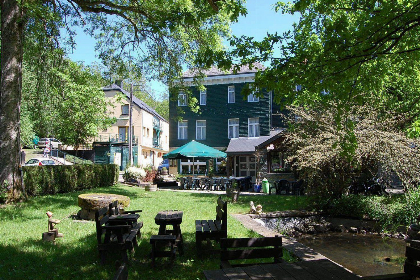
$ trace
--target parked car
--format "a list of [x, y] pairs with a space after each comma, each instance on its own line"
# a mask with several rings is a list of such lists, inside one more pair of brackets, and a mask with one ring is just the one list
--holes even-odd
[[63, 144], [58, 140], [55, 138], [40, 138], [39, 142], [38, 143], [38, 147], [40, 148], [44, 148], [48, 145], [49, 145], [54, 149], [58, 149], [59, 145]]
[[160, 173], [162, 172], [162, 168], [165, 167], [167, 171], [168, 169], [169, 171], [169, 159], [164, 159], [158, 167], [158, 172]]
[[34, 166], [51, 165], [55, 165], [55, 161], [51, 159], [45, 158], [33, 158], [29, 160], [25, 163], [25, 166]]

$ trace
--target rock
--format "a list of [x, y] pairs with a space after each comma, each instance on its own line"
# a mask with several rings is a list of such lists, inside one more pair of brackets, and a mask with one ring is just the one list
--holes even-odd
[[349, 230], [350, 233], [357, 233], [358, 232], [358, 228], [356, 227], [350, 227]]
[[316, 231], [315, 232], [315, 227], [313, 226], [308, 226], [307, 229], [307, 233], [315, 233]]
[[316, 232], [323, 233], [327, 231], [326, 227], [325, 226], [321, 224], [318, 224], [314, 226]]

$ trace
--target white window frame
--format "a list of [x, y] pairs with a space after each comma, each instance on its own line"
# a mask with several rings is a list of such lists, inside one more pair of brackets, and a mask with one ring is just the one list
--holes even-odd
[[235, 86], [231, 85], [233, 86], [228, 86], [228, 103], [235, 103]]
[[206, 105], [207, 99], [207, 90], [201, 90], [200, 93], [200, 105]]
[[187, 106], [187, 94], [182, 92], [181, 91], [178, 95], [178, 106]]
[[[232, 119], [228, 119], [228, 138], [231, 139], [235, 138], [239, 138], [239, 118], [234, 118]], [[232, 127], [232, 134], [233, 134], [232, 136], [230, 132], [231, 130]], [[232, 123], [232, 121], [235, 121], [235, 123]]]
[[256, 118], [248, 118], [248, 137], [259, 137], [260, 135], [260, 130], [259, 119], [258, 117]]
[[188, 139], [188, 121], [184, 120], [178, 122], [178, 138], [179, 140], [183, 140]]
[[249, 94], [247, 98], [247, 101], [250, 102], [259, 102], [259, 97], [256, 96], [254, 91], [253, 93]]
[[206, 120], [196, 120], [196, 140], [206, 140]]

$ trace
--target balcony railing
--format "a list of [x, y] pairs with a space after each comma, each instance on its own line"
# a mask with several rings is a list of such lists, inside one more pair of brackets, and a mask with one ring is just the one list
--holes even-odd
[[[112, 134], [101, 134], [96, 137], [95, 138], [95, 142], [100, 142], [119, 143], [127, 143], [129, 142], [128, 137], [124, 136], [126, 135]], [[138, 145], [138, 137], [134, 136], [133, 135], [132, 144]]]

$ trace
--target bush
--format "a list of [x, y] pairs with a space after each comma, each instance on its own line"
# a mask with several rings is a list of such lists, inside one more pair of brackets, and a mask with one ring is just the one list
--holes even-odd
[[129, 182], [137, 182], [139, 181], [146, 176], [146, 173], [144, 169], [143, 168], [131, 166], [126, 169], [124, 174], [123, 177], [124, 177], [124, 181]]
[[400, 226], [407, 226], [415, 222], [417, 217], [420, 213], [420, 189], [413, 189], [408, 191], [405, 195], [397, 196], [373, 196], [353, 195], [343, 196], [339, 199], [335, 199], [331, 204], [329, 209], [324, 209], [330, 214], [336, 216], [343, 216], [361, 219], [371, 219], [377, 221], [384, 230], [394, 230]]
[[28, 196], [32, 196], [50, 194], [70, 192], [80, 190], [114, 185], [118, 181], [119, 169], [117, 165], [113, 164], [104, 165], [95, 164], [91, 165], [68, 165], [46, 166], [23, 166], [23, 174], [25, 189]]

